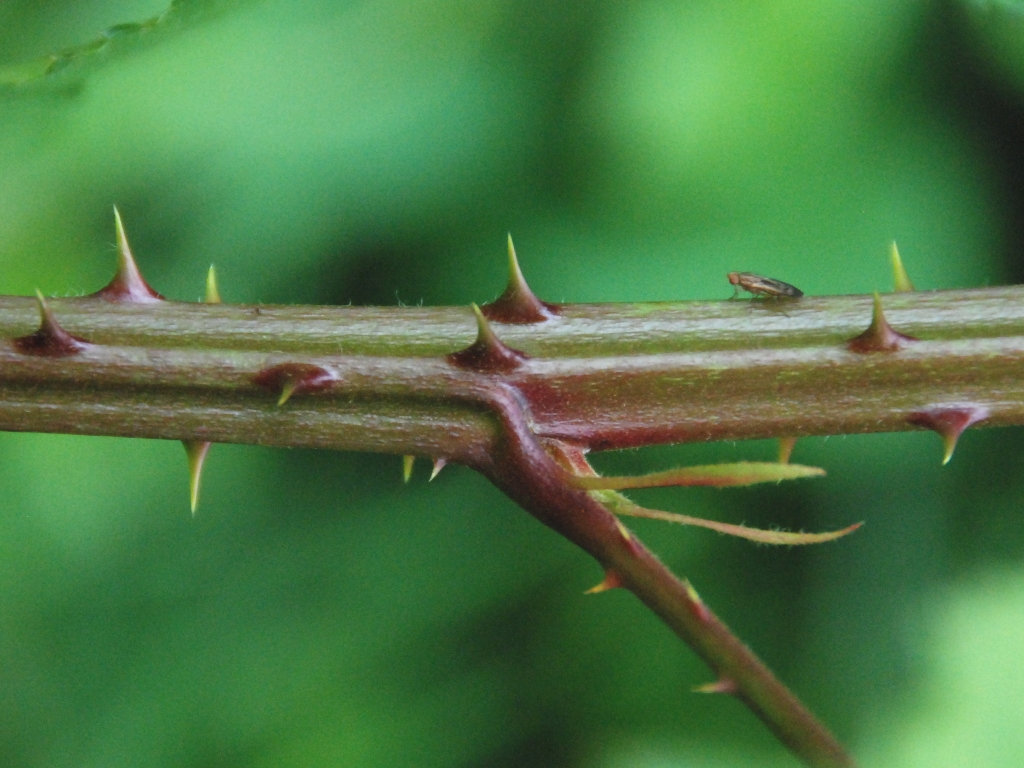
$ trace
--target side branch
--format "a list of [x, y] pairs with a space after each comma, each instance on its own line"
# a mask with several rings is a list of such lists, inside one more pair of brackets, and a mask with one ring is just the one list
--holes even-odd
[[475, 467], [512, 498], [543, 522], [592, 555], [607, 571], [606, 583], [627, 588], [649, 607], [715, 671], [719, 678], [718, 690], [735, 694], [758, 716], [786, 746], [809, 765], [821, 768], [848, 768], [855, 765], [833, 735], [710, 610], [689, 583], [678, 579], [596, 499], [572, 483], [566, 470], [554, 460], [531, 432], [516, 393], [500, 384], [489, 391], [487, 398], [501, 422], [502, 429], [497, 448]]

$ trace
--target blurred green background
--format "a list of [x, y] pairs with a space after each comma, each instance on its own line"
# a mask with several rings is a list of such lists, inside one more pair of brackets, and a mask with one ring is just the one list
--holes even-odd
[[[207, 264], [217, 263], [224, 299], [237, 302], [461, 304], [490, 300], [504, 287], [504, 234], [511, 230], [532, 288], [549, 301], [642, 301], [729, 297], [726, 271], [749, 270], [789, 280], [811, 294], [889, 290], [887, 244], [895, 238], [919, 289], [1014, 283], [1024, 274], [1024, 4], [1017, 2], [718, 0], [571, 3], [445, 0], [180, 2], [151, 28], [120, 27], [167, 11], [161, 0], [8, 0], [0, 5], [0, 293], [91, 293], [107, 282], [114, 266], [111, 203], [119, 204], [141, 268], [157, 290], [174, 299], [199, 299]], [[597, 766], [604, 768], [791, 766], [798, 764], [737, 701], [689, 693], [711, 674], [628, 594], [581, 595], [601, 578], [597, 566], [464, 468], [448, 468], [428, 487], [425, 466], [403, 487], [398, 457], [214, 446], [196, 519], [189, 517], [184, 453], [176, 443], [4, 433], [0, 454], [0, 766]], [[1024, 760], [1024, 534], [1022, 528], [1021, 430], [970, 431], [947, 468], [932, 433], [801, 440], [793, 458], [827, 468], [828, 479], [753, 490], [638, 492], [647, 504], [735, 522], [818, 530], [867, 521], [854, 537], [813, 549], [773, 549], [639, 520], [634, 527], [835, 730], [867, 766], [1020, 766]], [[625, 471], [775, 455], [767, 442], [659, 448], [597, 458], [600, 468]], [[70, 52], [44, 77], [48, 53]]]

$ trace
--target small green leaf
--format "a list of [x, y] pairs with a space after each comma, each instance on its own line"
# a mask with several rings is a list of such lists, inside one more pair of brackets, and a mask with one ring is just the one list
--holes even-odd
[[720, 487], [739, 486], [826, 475], [823, 469], [802, 465], [767, 462], [738, 462], [733, 463], [677, 468], [640, 476], [611, 477], [574, 476], [574, 483], [588, 490], [612, 490], [672, 486], [709, 486]]
[[807, 533], [757, 529], [744, 526], [725, 523], [674, 513], [640, 507], [625, 497], [613, 491], [600, 491], [592, 494], [614, 514], [647, 518], [711, 529], [723, 534], [734, 536], [761, 543], [775, 545], [803, 545], [821, 543], [837, 539], [858, 529], [863, 524], [859, 522], [840, 530], [821, 533]]

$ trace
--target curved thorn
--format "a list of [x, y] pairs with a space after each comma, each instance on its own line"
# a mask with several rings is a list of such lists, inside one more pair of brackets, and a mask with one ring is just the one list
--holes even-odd
[[36, 295], [40, 316], [40, 328], [31, 334], [13, 339], [12, 344], [17, 351], [23, 354], [39, 356], [62, 357], [78, 354], [93, 345], [86, 340], [71, 334], [61, 327], [46, 302], [41, 292], [37, 288]]
[[410, 481], [413, 471], [415, 459], [415, 455], [403, 455], [403, 482], [407, 483]]
[[284, 405], [290, 398], [297, 388], [299, 383], [299, 380], [295, 378], [289, 378], [284, 382], [281, 394], [277, 402], [279, 407]]
[[206, 280], [206, 284], [205, 303], [221, 303], [221, 298], [218, 289], [214, 265], [210, 264]]
[[937, 432], [943, 441], [944, 449], [942, 465], [946, 465], [951, 459], [960, 436], [970, 426], [987, 418], [991, 414], [987, 408], [971, 404], [950, 404], [952, 405], [936, 406], [913, 413], [906, 418], [908, 422]]
[[485, 317], [477, 304], [472, 303], [471, 308], [476, 319], [478, 332], [477, 341], [485, 344], [489, 346], [503, 346], [503, 344], [491, 327], [486, 317]]
[[164, 298], [150, 287], [142, 277], [131, 252], [118, 208], [114, 206], [116, 238], [119, 256], [117, 272], [109, 284], [91, 296], [112, 301], [142, 303], [150, 303], [164, 300]]
[[890, 256], [893, 274], [894, 288], [894, 292], [910, 292], [915, 290], [913, 285], [905, 269], [898, 250], [896, 242], [892, 241], [890, 248]]
[[880, 352], [895, 352], [919, 340], [914, 337], [900, 333], [892, 329], [885, 318], [879, 294], [874, 292], [872, 320], [868, 328], [860, 335], [849, 341], [847, 345], [850, 351], [860, 354]]
[[428, 482], [433, 481], [445, 466], [448, 460], [443, 457], [438, 457], [434, 459], [431, 473]]
[[584, 592], [584, 594], [596, 594], [613, 589], [622, 587], [623, 583], [618, 574], [614, 571], [610, 569], [606, 571], [605, 577], [602, 582]]
[[950, 433], [942, 435], [943, 445], [943, 458], [940, 465], [944, 466], [947, 465], [951, 459], [959, 439], [959, 434]]
[[196, 514], [200, 488], [201, 475], [206, 457], [212, 443], [205, 441], [182, 440], [182, 444], [186, 452], [190, 478], [190, 502], [192, 516]]
[[483, 373], [507, 373], [521, 366], [528, 356], [505, 345], [494, 332], [478, 306], [475, 303], [471, 305], [477, 321], [478, 333], [475, 342], [465, 349], [447, 356], [448, 361], [457, 367], [474, 370]]
[[257, 373], [253, 380], [256, 385], [273, 392], [281, 391], [277, 406], [283, 406], [293, 394], [311, 392], [327, 389], [339, 380], [339, 375], [318, 365], [303, 363], [284, 363], [266, 368]]
[[482, 311], [488, 318], [500, 322], [512, 324], [522, 324], [542, 322], [557, 316], [557, 307], [540, 301], [528, 286], [519, 266], [511, 236], [508, 234], [508, 251], [509, 281], [503, 294], [496, 300], [483, 306]]

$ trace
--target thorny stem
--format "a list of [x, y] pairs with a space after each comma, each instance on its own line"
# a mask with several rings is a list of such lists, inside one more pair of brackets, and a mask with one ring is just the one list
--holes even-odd
[[[530, 325], [491, 324], [504, 343], [529, 355], [519, 368], [501, 376], [528, 404], [533, 433], [599, 450], [677, 442], [911, 430], [910, 414], [938, 405], [973, 404], [988, 410], [987, 427], [1024, 422], [1024, 287], [889, 295], [883, 300], [890, 325], [921, 340], [898, 353], [856, 354], [845, 346], [869, 325], [873, 300], [866, 296], [805, 298], [796, 302], [740, 301], [564, 306], [558, 318]], [[471, 343], [476, 333], [469, 308], [370, 308], [280, 307], [171, 303], [121, 304], [77, 298], [48, 301], [64, 329], [97, 345], [78, 357], [33, 359], [0, 344], [0, 428], [346, 449], [457, 458], [492, 432], [492, 421], [481, 409], [450, 397], [482, 375], [453, 367], [442, 357]], [[315, 363], [339, 377], [334, 387], [291, 400], [283, 409], [253, 379], [259, 371], [276, 363]], [[39, 326], [34, 298], [0, 296], [0, 338], [23, 336]]]
[[933, 428], [947, 441], [947, 455], [962, 427], [1024, 423], [1024, 288], [886, 295], [871, 327], [889, 327], [908, 339], [893, 349], [866, 331], [872, 316], [872, 298], [863, 296], [632, 305], [543, 305], [546, 320], [513, 322], [493, 308], [490, 331], [481, 316], [478, 342], [469, 309], [278, 307], [131, 301], [90, 297], [49, 301], [53, 318], [83, 344], [73, 348], [35, 334], [39, 317], [34, 299], [0, 296], [0, 429], [110, 435], [388, 452], [457, 461], [478, 469], [534, 515], [594, 556], [608, 572], [608, 584], [630, 588], [719, 674], [718, 690], [733, 693], [761, 717], [784, 743], [811, 766], [853, 766], [834, 738], [697, 597], [689, 583], [675, 579], [600, 502], [600, 496], [571, 483], [564, 456], [599, 450], [673, 442]]

